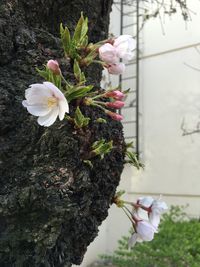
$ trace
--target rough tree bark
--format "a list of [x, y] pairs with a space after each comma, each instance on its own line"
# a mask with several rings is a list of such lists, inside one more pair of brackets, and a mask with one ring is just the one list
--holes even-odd
[[[71, 68], [62, 58], [59, 39], [59, 27], [60, 21], [73, 30], [82, 10], [89, 18], [90, 40], [95, 42], [106, 38], [108, 32], [109, 16], [111, 9], [112, 0], [6, 0], [0, 0], [0, 131], [1, 135], [0, 154], [0, 177], [1, 181], [0, 188], [0, 267], [7, 267], [60, 267], [80, 264], [88, 246], [98, 233], [98, 227], [105, 218], [120, 178], [123, 167], [124, 152], [124, 142], [121, 123], [113, 121], [97, 109], [83, 108], [83, 112], [92, 118], [90, 125], [84, 132], [76, 132], [67, 121], [58, 122], [48, 128], [41, 127], [36, 123], [36, 118], [27, 113], [21, 103], [24, 97], [24, 91], [30, 84], [43, 81], [36, 73], [35, 67], [40, 66], [50, 58], [60, 58], [63, 67], [67, 67], [68, 71], [64, 74], [71, 78]], [[92, 169], [82, 162], [83, 155], [88, 152], [92, 143], [102, 138], [114, 141], [114, 149], [102, 160], [96, 156], [92, 161], [94, 168]], [[101, 68], [92, 65], [87, 72], [88, 81], [98, 86], [101, 78]], [[94, 122], [97, 117], [107, 118], [108, 124], [102, 124]], [[73, 104], [70, 108], [72, 114], [74, 109]]]

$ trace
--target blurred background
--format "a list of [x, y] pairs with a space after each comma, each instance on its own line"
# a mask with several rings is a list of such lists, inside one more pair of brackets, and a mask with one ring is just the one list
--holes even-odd
[[[128, 1], [115, 1], [112, 10], [110, 24], [110, 34], [117, 36], [121, 34], [130, 34], [138, 40], [136, 55], [133, 61], [126, 64], [126, 72], [120, 77], [109, 77], [104, 72], [102, 84], [105, 88], [111, 80], [113, 86], [121, 85], [123, 90], [130, 88], [130, 93], [126, 100], [126, 106], [120, 111], [124, 116], [124, 132], [127, 142], [134, 141], [136, 151], [140, 156], [141, 162], [145, 164], [145, 170], [138, 171], [134, 168], [127, 165], [124, 170], [119, 188], [126, 190], [125, 199], [134, 201], [140, 196], [150, 195], [156, 197], [162, 196], [169, 206], [188, 206], [184, 209], [189, 219], [196, 218], [197, 223], [200, 213], [200, 4], [199, 0], [179, 1]], [[110, 255], [118, 248], [118, 241], [123, 235], [128, 236], [131, 224], [122, 211], [113, 205], [109, 211], [109, 216], [99, 229], [99, 235], [89, 247], [81, 267], [96, 266], [103, 266], [92, 263], [101, 261], [99, 255], [105, 254]], [[175, 266], [179, 267], [186, 266], [194, 267], [200, 265], [200, 261], [195, 260], [194, 263], [181, 263], [173, 265], [168, 264], [164, 265], [134, 265], [127, 262], [120, 265], [108, 265], [112, 266]], [[197, 234], [194, 229], [193, 236]], [[200, 256], [199, 251], [196, 252]]]

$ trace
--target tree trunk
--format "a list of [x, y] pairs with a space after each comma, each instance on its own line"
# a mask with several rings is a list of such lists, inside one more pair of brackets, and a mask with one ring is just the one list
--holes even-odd
[[[83, 106], [83, 112], [91, 118], [90, 126], [83, 132], [77, 132], [67, 121], [57, 122], [49, 128], [40, 127], [36, 122], [36, 118], [27, 113], [21, 103], [24, 97], [24, 93], [30, 84], [43, 81], [36, 73], [35, 67], [41, 67], [48, 59], [60, 58], [63, 70], [68, 64], [62, 59], [59, 37], [59, 27], [60, 21], [72, 30], [79, 19], [81, 11], [89, 18], [89, 31], [90, 41], [96, 42], [107, 37], [112, 0], [0, 0], [0, 126], [1, 139], [0, 156], [1, 181], [0, 192], [0, 267], [63, 267], [81, 263], [88, 245], [97, 235], [99, 226], [106, 217], [122, 172], [124, 157], [124, 142], [121, 123], [109, 119], [101, 110]], [[114, 149], [102, 159], [98, 155], [92, 159], [93, 168], [85, 164], [82, 159], [92, 143], [102, 138], [113, 141]], [[93, 64], [87, 72], [88, 81], [98, 86], [101, 78], [101, 68]], [[106, 118], [108, 123], [103, 124], [95, 122], [95, 118]], [[70, 79], [72, 75], [69, 68], [64, 74]], [[74, 108], [72, 104], [69, 109], [73, 112]]]

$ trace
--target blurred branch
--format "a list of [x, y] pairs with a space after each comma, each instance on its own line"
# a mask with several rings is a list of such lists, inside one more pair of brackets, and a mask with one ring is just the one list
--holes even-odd
[[[195, 128], [191, 130], [188, 129], [187, 130], [186, 125], [184, 118], [181, 124], [182, 136], [191, 135], [198, 133], [200, 133], [200, 121], [198, 121]], [[198, 71], [200, 71], [200, 68], [195, 67], [189, 64], [184, 62], [184, 66], [185, 65], [193, 70]], [[196, 45], [195, 50], [196, 50], [199, 55], [200, 53], [200, 51], [198, 47]]]
[[184, 118], [181, 124], [182, 136], [192, 135], [198, 133], [200, 133], [200, 122], [197, 122], [195, 129], [191, 130], [187, 129], [186, 126]]
[[187, 63], [184, 62], [184, 65], [196, 71], [200, 71], [200, 68], [195, 68], [197, 67], [192, 66]]
[[[141, 3], [140, 8], [141, 12], [140, 16], [143, 18], [143, 24], [148, 20], [152, 18], [159, 17], [160, 17], [166, 14], [170, 16], [176, 13], [180, 10], [182, 16], [185, 21], [187, 21], [191, 19], [191, 13], [195, 15], [195, 12], [189, 9], [188, 6], [188, 0], [139, 0]], [[124, 5], [127, 6], [131, 6], [135, 7], [136, 5], [136, 1], [138, 0], [122, 0]], [[121, 1], [117, 0], [115, 0], [114, 3], [117, 6], [121, 4]], [[128, 16], [126, 13], [123, 14]]]

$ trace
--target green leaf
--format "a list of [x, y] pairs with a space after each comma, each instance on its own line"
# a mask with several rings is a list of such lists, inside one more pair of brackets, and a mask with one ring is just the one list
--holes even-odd
[[125, 152], [125, 153], [129, 160], [126, 162], [131, 164], [139, 170], [140, 168], [144, 168], [144, 165], [141, 163], [139, 161], [137, 157], [136, 153], [128, 151]]
[[67, 27], [64, 28], [61, 22], [60, 27], [60, 29], [61, 39], [63, 47], [65, 54], [70, 55], [71, 45], [71, 38], [69, 30]]
[[102, 118], [99, 118], [95, 121], [98, 123], [107, 123], [107, 121], [106, 120]]
[[97, 57], [98, 53], [97, 48], [94, 44], [93, 47], [93, 48], [89, 53], [84, 59], [84, 61], [87, 66], [91, 64], [93, 60]]
[[83, 43], [81, 42], [83, 42], [86, 35], [88, 31], [88, 18], [85, 18], [84, 20], [83, 14], [81, 11], [81, 16], [79, 20], [75, 29], [74, 35], [73, 37], [73, 41], [78, 45]]
[[78, 62], [75, 58], [74, 62], [73, 71], [74, 69], [74, 73], [76, 80], [80, 83], [78, 84], [82, 84], [85, 83], [86, 79], [84, 74], [83, 71], [82, 73]]
[[83, 86], [73, 87], [72, 89], [68, 90], [66, 97], [69, 102], [74, 99], [81, 98], [87, 95], [88, 92], [92, 90], [93, 86], [91, 85], [87, 86]]
[[54, 73], [45, 66], [45, 70], [41, 70], [37, 68], [36, 69], [40, 76], [44, 78], [45, 80], [50, 82], [54, 84], [54, 85], [60, 89], [61, 89], [61, 76], [59, 75], [54, 74]]
[[53, 75], [54, 81], [54, 83], [60, 90], [62, 86], [61, 85], [61, 76], [59, 75]]
[[81, 74], [81, 70], [78, 63], [76, 59], [75, 58], [74, 62], [73, 70], [74, 72], [75, 77], [79, 82]]
[[113, 141], [111, 140], [110, 142], [106, 142], [105, 139], [103, 139], [98, 141], [97, 141], [93, 143], [92, 148], [93, 149], [92, 152], [97, 155], [100, 155], [101, 157], [101, 159], [103, 159], [105, 154], [111, 153], [109, 152], [112, 150], [113, 146]]
[[84, 48], [85, 47], [88, 45], [88, 36], [87, 35], [82, 39], [81, 44]]
[[49, 77], [49, 73], [45, 70], [41, 70], [37, 68], [36, 69], [36, 70], [40, 76], [46, 80], [48, 80]]
[[82, 71], [80, 79], [80, 83], [82, 84], [86, 82], [86, 81], [85, 75]]
[[92, 146], [92, 147], [94, 150], [100, 147], [105, 143], [105, 139], [101, 139], [103, 140], [95, 141]]
[[88, 165], [92, 168], [93, 168], [93, 165], [91, 161], [89, 160], [84, 160], [83, 162]]
[[79, 128], [86, 127], [89, 123], [90, 119], [89, 117], [85, 117], [82, 113], [79, 107], [78, 106], [75, 112], [75, 116], [74, 121], [77, 128]]
[[124, 93], [125, 95], [129, 93], [131, 89], [131, 88], [128, 89], [123, 91], [123, 95]]
[[131, 148], [135, 147], [134, 146], [133, 143], [135, 142], [131, 141], [133, 142], [125, 143], [126, 149]]
[[115, 198], [116, 197], [120, 198], [123, 194], [125, 194], [126, 191], [125, 190], [121, 190], [119, 191], [115, 194]]

